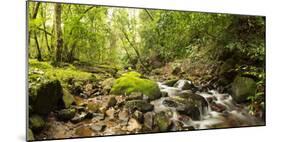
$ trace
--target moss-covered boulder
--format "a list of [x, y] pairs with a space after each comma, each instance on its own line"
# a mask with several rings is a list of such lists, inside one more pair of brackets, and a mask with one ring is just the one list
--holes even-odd
[[41, 116], [37, 115], [32, 115], [31, 117], [30, 115], [29, 122], [29, 127], [34, 131], [32, 132], [37, 132], [41, 131], [44, 127], [45, 126], [45, 122], [43, 118]]
[[64, 89], [63, 90], [63, 103], [65, 108], [69, 108], [71, 104], [75, 103], [74, 102], [74, 98], [72, 94], [70, 94], [68, 90]]
[[169, 80], [165, 81], [164, 80], [163, 85], [167, 85], [167, 86], [171, 87], [180, 79], [173, 79]]
[[120, 78], [116, 79], [110, 93], [112, 94], [121, 95], [129, 95], [133, 92], [140, 92], [144, 94], [149, 100], [153, 100], [161, 97], [161, 93], [157, 83], [151, 80], [147, 79], [141, 77], [141, 74], [133, 71], [131, 72], [130, 72], [123, 74]]
[[68, 109], [63, 109], [59, 111], [57, 115], [58, 119], [63, 121], [67, 121], [71, 119], [75, 116], [76, 112], [76, 110], [72, 108]]
[[125, 103], [125, 107], [129, 109], [131, 111], [138, 110], [142, 112], [145, 112], [153, 110], [153, 105], [152, 105], [149, 103], [143, 100], [130, 100], [132, 101], [128, 101]]
[[32, 131], [29, 127], [28, 129], [27, 134], [27, 140], [30, 141], [34, 140], [34, 136]]
[[250, 95], [251, 96], [255, 95], [257, 86], [256, 87], [256, 82], [251, 78], [239, 76], [237, 76], [234, 80], [232, 84], [232, 94], [231, 94], [233, 98], [237, 103], [241, 103], [247, 101], [247, 99]]
[[54, 110], [58, 107], [59, 101], [62, 100], [63, 92], [62, 87], [59, 81], [57, 80], [49, 80], [41, 82], [40, 85], [36, 85], [36, 87], [33, 87], [29, 93], [30, 103], [32, 104], [32, 108], [35, 113], [45, 115]]
[[156, 125], [157, 127], [158, 125], [158, 127], [161, 132], [168, 131], [171, 125], [171, 121], [167, 115], [164, 111], [160, 112], [155, 115], [154, 121]]

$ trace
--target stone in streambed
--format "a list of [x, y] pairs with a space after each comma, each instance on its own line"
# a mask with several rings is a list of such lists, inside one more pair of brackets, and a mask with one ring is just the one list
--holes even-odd
[[195, 88], [195, 87], [190, 80], [178, 80], [174, 85], [174, 87], [178, 88], [182, 90], [191, 90]]
[[133, 112], [134, 110], [138, 110], [142, 112], [147, 112], [153, 110], [153, 105], [152, 105], [149, 103], [143, 100], [130, 100], [132, 101], [128, 101], [125, 103], [125, 107], [129, 109], [129, 111]]
[[68, 109], [63, 109], [59, 111], [58, 112], [57, 116], [59, 120], [66, 121], [70, 120], [71, 119], [75, 116], [76, 112], [76, 110], [72, 108]]
[[251, 96], [254, 96], [256, 92], [256, 87], [257, 89], [256, 83], [252, 78], [237, 76], [234, 80], [232, 84], [232, 94], [231, 94], [233, 98], [237, 103], [241, 103], [247, 101], [247, 98]]
[[118, 113], [118, 116], [119, 120], [126, 122], [128, 122], [129, 118], [129, 111], [126, 109], [124, 109]]
[[151, 80], [143, 78], [140, 73], [134, 72], [130, 72], [123, 74], [120, 78], [116, 79], [110, 93], [112, 94], [119, 95], [129, 95], [133, 92], [140, 92], [150, 100], [154, 100], [159, 98], [161, 97], [161, 93], [157, 83]]
[[143, 117], [144, 117], [144, 127], [149, 130], [152, 130], [154, 125], [154, 117], [155, 113], [153, 112], [148, 112], [146, 113], [145, 113]]
[[126, 101], [135, 100], [142, 100], [143, 98], [143, 94], [140, 92], [132, 92], [130, 95], [126, 96]]
[[137, 110], [132, 114], [132, 117], [139, 121], [141, 124], [143, 121], [143, 113]]
[[44, 128], [45, 124], [45, 122], [41, 116], [37, 115], [32, 115], [31, 117], [30, 115], [29, 122], [29, 126], [33, 131], [34, 132], [36, 133], [40, 131]]
[[136, 120], [137, 119], [131, 118], [128, 123], [128, 125], [127, 130], [130, 131], [138, 131], [142, 129], [142, 125]]
[[162, 112], [160, 112], [156, 114], [154, 120], [157, 127], [158, 125], [158, 127], [161, 132], [168, 131], [171, 125], [171, 121], [167, 115], [163, 110]]
[[170, 87], [173, 87], [174, 85], [178, 80], [179, 79], [173, 79], [169, 80], [165, 81], [164, 80], [163, 85], [166, 85]]
[[104, 130], [106, 126], [107, 125], [101, 124], [93, 124], [92, 126], [91, 124], [91, 129], [94, 131], [99, 132]]

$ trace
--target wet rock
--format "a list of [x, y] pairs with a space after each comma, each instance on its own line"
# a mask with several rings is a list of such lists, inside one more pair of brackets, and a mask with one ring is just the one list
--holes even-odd
[[190, 90], [194, 88], [195, 88], [195, 87], [190, 80], [178, 80], [174, 85], [174, 87], [178, 88], [182, 90]]
[[138, 122], [142, 123], [143, 121], [143, 113], [137, 110], [132, 114], [132, 117], [136, 119], [137, 121], [138, 119]]
[[137, 119], [131, 118], [128, 123], [128, 125], [127, 130], [130, 131], [138, 131], [142, 129], [142, 125], [136, 120]]
[[124, 109], [118, 113], [118, 116], [119, 120], [126, 122], [128, 122], [129, 118], [129, 111], [126, 109]]
[[171, 121], [164, 111], [160, 112], [156, 114], [154, 120], [157, 127], [158, 125], [158, 127], [161, 132], [168, 131], [171, 125]]
[[71, 119], [75, 116], [76, 110], [72, 108], [68, 109], [63, 109], [59, 111], [58, 111], [57, 115], [58, 119], [63, 121], [67, 121]]
[[45, 82], [44, 82], [37, 88], [32, 91], [33, 93], [28, 94], [31, 95], [33, 99], [32, 103], [32, 107], [35, 113], [45, 115], [47, 114], [52, 111], [53, 111], [57, 108], [58, 108], [59, 101], [62, 100], [63, 92], [62, 87], [59, 81], [57, 80], [49, 80]]
[[163, 105], [167, 107], [176, 107], [174, 108], [178, 107], [178, 103], [172, 100], [167, 98], [168, 99], [164, 99], [162, 102]]
[[179, 131], [183, 130], [182, 123], [178, 121], [173, 121], [172, 123], [171, 130], [174, 131]]
[[126, 101], [135, 100], [142, 100], [143, 98], [143, 94], [140, 92], [132, 92], [130, 95], [126, 96]]
[[168, 97], [168, 92], [162, 91], [161, 93], [161, 97]]
[[226, 110], [226, 106], [223, 105], [219, 103], [212, 103], [210, 106], [212, 111], [222, 112]]
[[256, 92], [256, 83], [252, 78], [237, 76], [234, 80], [232, 84], [232, 94], [231, 94], [233, 98], [237, 103], [241, 103], [247, 101], [247, 98], [250, 96], [254, 96]]
[[195, 130], [195, 127], [193, 126], [184, 126], [183, 128], [186, 130], [190, 131]]
[[144, 127], [149, 130], [152, 130], [154, 125], [154, 114], [155, 116], [154, 112], [148, 112], [144, 114]]
[[108, 119], [114, 119], [116, 110], [113, 108], [109, 108], [111, 109], [106, 110], [105, 114], [110, 118]]
[[41, 116], [37, 115], [32, 115], [31, 117], [30, 115], [29, 122], [29, 127], [34, 131], [32, 132], [37, 133], [43, 129], [45, 125], [45, 122]]
[[91, 124], [91, 129], [94, 131], [99, 132], [104, 130], [106, 126], [107, 125], [101, 124], [93, 124], [92, 126]]
[[106, 97], [104, 101], [105, 103], [104, 102], [103, 107], [108, 108], [112, 107], [116, 105], [117, 101], [115, 97], [116, 96], [110, 96]]
[[29, 128], [28, 127], [27, 136], [28, 141], [30, 141], [34, 140], [34, 136], [32, 130]]
[[132, 101], [128, 101], [125, 103], [125, 107], [129, 109], [129, 111], [133, 112], [134, 110], [138, 110], [142, 112], [145, 112], [153, 110], [153, 105], [152, 105], [149, 103], [143, 100], [130, 100]]
[[100, 121], [98, 120], [103, 120], [105, 117], [106, 116], [102, 113], [93, 113], [93, 120]]
[[173, 79], [169, 80], [165, 81], [164, 80], [163, 85], [166, 85], [170, 87], [173, 87], [174, 85], [178, 80], [179, 79]]
[[81, 112], [80, 114], [76, 114], [70, 121], [73, 123], [77, 123], [82, 121], [86, 119], [90, 119], [94, 116], [93, 115], [92, 113]]

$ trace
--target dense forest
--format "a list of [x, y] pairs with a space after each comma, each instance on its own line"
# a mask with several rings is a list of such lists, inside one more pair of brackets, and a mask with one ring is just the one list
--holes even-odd
[[69, 4], [38, 2], [28, 2], [28, 37], [28, 85], [29, 89], [28, 98], [28, 124], [28, 140], [34, 140], [97, 136], [191, 130], [265, 125], [265, 17], [227, 14], [149, 9], [143, 9], [89, 5]]

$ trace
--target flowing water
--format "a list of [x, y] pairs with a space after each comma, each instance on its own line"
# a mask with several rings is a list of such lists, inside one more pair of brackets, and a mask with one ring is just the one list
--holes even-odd
[[[173, 115], [171, 119], [173, 121], [178, 121], [183, 123], [186, 128], [191, 126], [196, 129], [222, 128], [232, 127], [249, 126], [264, 125], [264, 121], [249, 114], [248, 111], [247, 106], [245, 105], [238, 104], [234, 102], [231, 95], [226, 93], [222, 94], [215, 90], [210, 90], [207, 92], [197, 92], [195, 93], [205, 98], [209, 105], [200, 110], [200, 120], [185, 119], [181, 118], [184, 117], [178, 113], [175, 109], [171, 107], [167, 107], [163, 105], [163, 101], [165, 98], [172, 97], [182, 92], [187, 91], [181, 89], [186, 81], [180, 79], [177, 87], [171, 87], [161, 84], [163, 83], [158, 83], [161, 92], [167, 92], [169, 97], [163, 97], [150, 103], [154, 105], [154, 112], [164, 111], [168, 109], [172, 111]], [[220, 108], [218, 109], [212, 109], [214, 108]]]

